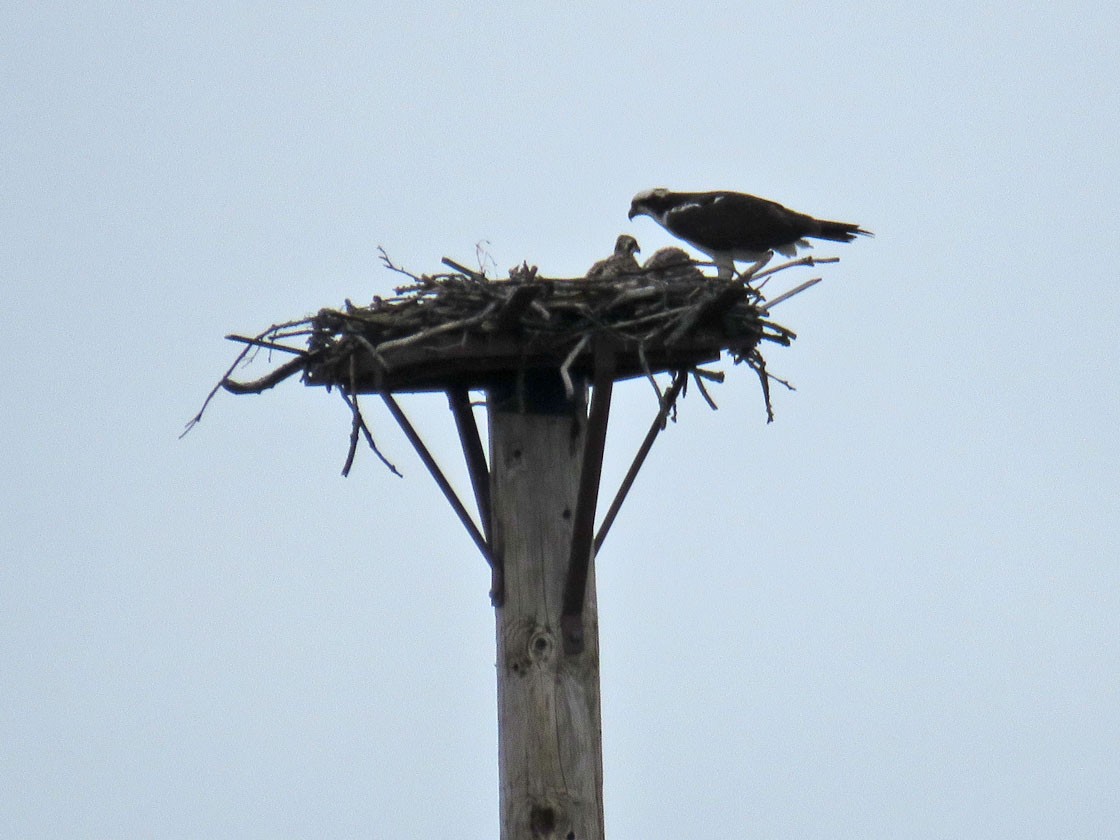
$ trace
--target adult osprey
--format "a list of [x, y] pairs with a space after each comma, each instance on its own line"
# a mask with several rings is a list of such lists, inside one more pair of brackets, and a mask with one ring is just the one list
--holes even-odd
[[812, 247], [805, 237], [844, 242], [852, 241], [856, 235], [874, 235], [855, 224], [817, 219], [791, 210], [773, 201], [746, 194], [728, 191], [698, 192], [674, 192], [660, 187], [638, 193], [632, 200], [628, 218], [647, 214], [672, 234], [710, 256], [717, 266], [720, 277], [733, 277], [735, 260], [754, 262], [764, 258], [770, 250], [790, 257], [796, 256], [797, 247]]

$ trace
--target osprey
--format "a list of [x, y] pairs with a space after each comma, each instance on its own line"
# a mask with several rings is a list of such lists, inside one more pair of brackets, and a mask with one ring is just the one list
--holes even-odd
[[843, 242], [852, 241], [856, 235], [874, 235], [855, 224], [817, 219], [791, 210], [773, 201], [746, 194], [728, 191], [698, 192], [674, 192], [661, 187], [638, 193], [632, 200], [629, 216], [648, 215], [673, 235], [710, 256], [717, 266], [720, 277], [733, 277], [735, 260], [755, 262], [766, 257], [768, 251], [775, 251], [793, 258], [798, 247], [812, 247], [805, 237]]
[[641, 251], [635, 238], [627, 234], [618, 235], [613, 255], [597, 262], [589, 269], [586, 275], [586, 279], [605, 279], [638, 272], [640, 267], [634, 255]]
[[693, 265], [693, 260], [684, 250], [673, 246], [659, 248], [643, 265], [643, 270], [658, 270], [669, 268]]
[[661, 279], [687, 279], [702, 278], [703, 274], [691, 257], [681, 248], [671, 246], [659, 249], [643, 264], [642, 269], [645, 274]]

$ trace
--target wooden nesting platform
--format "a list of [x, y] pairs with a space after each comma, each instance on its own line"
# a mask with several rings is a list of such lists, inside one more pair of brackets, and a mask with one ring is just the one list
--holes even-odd
[[513, 375], [539, 369], [560, 370], [565, 380], [592, 375], [597, 352], [612, 354], [615, 380], [690, 369], [717, 360], [723, 351], [759, 371], [764, 363], [757, 347], [764, 340], [789, 345], [795, 334], [765, 318], [757, 294], [740, 280], [724, 281], [708, 277], [691, 265], [668, 271], [646, 271], [605, 279], [544, 279], [530, 270], [515, 271], [508, 280], [495, 280], [459, 273], [416, 278], [415, 283], [397, 289], [395, 298], [375, 298], [370, 305], [321, 310], [309, 320], [308, 346], [301, 365], [305, 384], [342, 388], [352, 393], [443, 391], [453, 388], [486, 388]]
[[[763, 271], [761, 262], [734, 280], [709, 277], [681, 252], [685, 260], [598, 277], [547, 280], [525, 265], [496, 281], [444, 259], [454, 273], [417, 276], [400, 270], [382, 255], [387, 267], [408, 276], [409, 283], [394, 290], [394, 297], [375, 297], [369, 305], [320, 310], [314, 316], [271, 326], [256, 336], [226, 336], [246, 345], [186, 429], [198, 423], [215, 392], [260, 393], [299, 373], [304, 383], [336, 390], [352, 412], [350, 447], [341, 473], [349, 473], [361, 435], [388, 468], [397, 472], [376, 445], [359, 407], [358, 394], [379, 394], [493, 570], [492, 598], [497, 605], [503, 598], [502, 562], [492, 546], [491, 478], [468, 391], [486, 389], [491, 414], [566, 414], [588, 405], [563, 609], [565, 651], [582, 648], [581, 615], [590, 556], [599, 549], [645, 458], [690, 378], [714, 409], [702, 380], [723, 381], [723, 373], [700, 369], [726, 352], [736, 364], [745, 362], [759, 377], [768, 420], [772, 420], [766, 363], [758, 347], [765, 341], [789, 346], [795, 333], [769, 320], [768, 308], [816, 283], [818, 277], [766, 302], [759, 292], [767, 277], [788, 267], [835, 261], [804, 258]], [[657, 413], [596, 534], [594, 528], [599, 479], [614, 381], [639, 376], [650, 379], [658, 398]], [[395, 399], [395, 392], [445, 391], [458, 429], [477, 505], [478, 526]], [[234, 371], [260, 348], [292, 356], [257, 381], [231, 379]], [[654, 375], [665, 372], [674, 374], [667, 390], [658, 385]], [[290, 345], [301, 338], [306, 347]]]

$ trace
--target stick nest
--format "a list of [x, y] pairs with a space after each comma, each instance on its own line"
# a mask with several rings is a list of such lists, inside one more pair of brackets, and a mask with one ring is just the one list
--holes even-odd
[[[312, 317], [273, 325], [254, 337], [228, 335], [246, 346], [187, 427], [189, 432], [219, 388], [238, 394], [261, 392], [298, 373], [305, 384], [338, 388], [354, 415], [353, 442], [360, 427], [372, 447], [373, 441], [358, 410], [357, 394], [482, 388], [530, 369], [557, 369], [571, 394], [574, 377], [589, 378], [598, 352], [614, 353], [615, 379], [646, 376], [662, 399], [654, 374], [668, 371], [692, 377], [706, 400], [714, 407], [702, 381], [723, 381], [723, 374], [701, 368], [727, 352], [735, 364], [745, 363], [758, 374], [762, 386], [768, 421], [773, 419], [769, 390], [770, 376], [759, 348], [762, 341], [788, 346], [796, 334], [768, 319], [770, 307], [818, 281], [814, 279], [767, 303], [759, 291], [772, 274], [789, 267], [833, 261], [805, 257], [762, 272], [759, 264], [731, 281], [709, 277], [692, 262], [639, 270], [608, 277], [548, 279], [526, 264], [512, 270], [507, 279], [495, 280], [445, 259], [452, 272], [417, 276], [394, 265], [382, 251], [384, 265], [409, 278], [391, 297], [374, 297], [370, 304], [321, 309]], [[243, 382], [231, 378], [235, 368], [261, 348], [293, 356], [261, 379]], [[290, 346], [291, 339], [304, 339], [305, 347]]]

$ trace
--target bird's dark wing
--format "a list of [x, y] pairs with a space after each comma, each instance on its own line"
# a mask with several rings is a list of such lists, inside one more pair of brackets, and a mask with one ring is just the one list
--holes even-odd
[[665, 224], [677, 236], [700, 247], [718, 251], [747, 250], [763, 251], [798, 240], [805, 235], [812, 235], [816, 225], [812, 218], [790, 210], [775, 202], [742, 193], [731, 192], [679, 193], [678, 204], [667, 212]]

